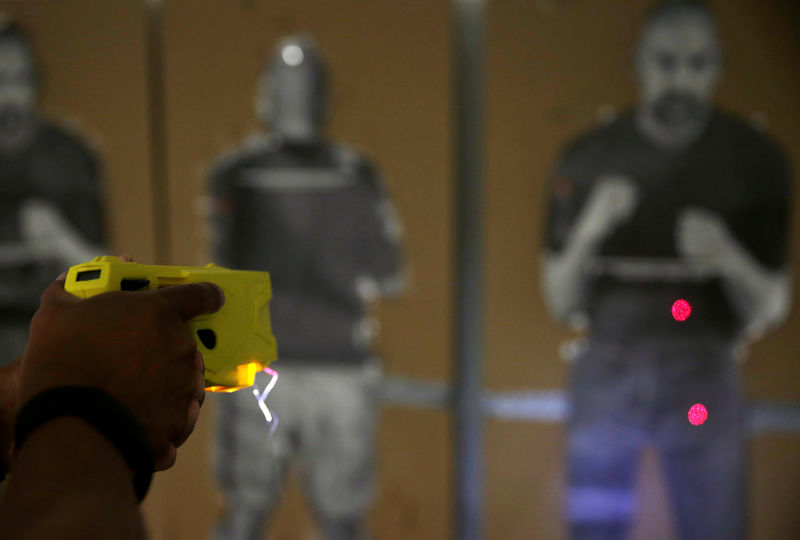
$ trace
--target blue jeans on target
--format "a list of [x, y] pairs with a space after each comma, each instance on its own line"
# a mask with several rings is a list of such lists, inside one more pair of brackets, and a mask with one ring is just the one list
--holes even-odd
[[[655, 447], [660, 457], [679, 538], [683, 540], [740, 540], [746, 535], [745, 453], [742, 399], [737, 366], [732, 354], [732, 344], [725, 340], [670, 340], [646, 339], [621, 343], [594, 339], [575, 360], [570, 381], [570, 412], [567, 427], [567, 454], [568, 498], [566, 508], [571, 538], [578, 540], [614, 540], [627, 538], [636, 506], [635, 494], [636, 476], [642, 451], [647, 446]], [[703, 403], [708, 411], [708, 420], [700, 427], [690, 424], [686, 415], [694, 403]]]

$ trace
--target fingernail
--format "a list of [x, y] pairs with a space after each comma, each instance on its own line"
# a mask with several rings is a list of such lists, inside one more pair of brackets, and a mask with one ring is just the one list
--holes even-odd
[[212, 283], [212, 285], [218, 289], [220, 300], [219, 304], [218, 309], [222, 307], [225, 303], [225, 295], [223, 290], [219, 285]]
[[66, 279], [67, 273], [68, 272], [62, 272], [56, 279], [56, 281], [61, 281]]

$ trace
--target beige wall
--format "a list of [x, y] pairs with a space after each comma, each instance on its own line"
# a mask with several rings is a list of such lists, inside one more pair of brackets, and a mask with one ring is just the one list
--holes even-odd
[[[451, 126], [449, 1], [345, 0], [334, 2], [275, 0], [167, 0], [165, 11], [166, 118], [172, 264], [206, 263], [209, 255], [196, 200], [204, 193], [206, 172], [213, 159], [236, 145], [257, 126], [253, 113], [254, 82], [264, 54], [279, 36], [298, 30], [312, 31], [327, 54], [333, 71], [333, 114], [329, 131], [334, 138], [352, 143], [373, 156], [387, 176], [405, 225], [413, 282], [407, 297], [379, 307], [383, 330], [381, 344], [387, 373], [443, 381], [450, 377]], [[563, 388], [567, 368], [557, 357], [558, 346], [569, 335], [546, 315], [539, 290], [538, 252], [544, 176], [560, 146], [593, 123], [598, 106], [627, 104], [636, 96], [629, 61], [644, 0], [495, 0], [489, 4], [488, 177], [487, 388]], [[31, 0], [0, 3], [0, 7], [33, 31], [49, 80], [42, 104], [49, 114], [78, 119], [82, 131], [104, 153], [115, 251], [127, 250], [146, 263], [155, 256], [149, 167], [143, 0]], [[796, 167], [800, 162], [799, 20], [788, 2], [717, 1], [729, 61], [719, 101], [744, 115], [756, 111], [770, 119], [769, 131], [785, 144]], [[387, 407], [382, 412], [378, 498], [370, 519], [376, 538], [447, 538], [450, 534], [450, 422], [445, 412]], [[486, 512], [488, 538], [562, 538], [562, 426], [492, 421], [487, 423]], [[204, 538], [222, 506], [210, 470], [214, 401], [225, 397], [212, 396], [197, 431], [181, 452], [176, 468], [158, 476], [144, 510], [154, 539]], [[752, 509], [754, 538], [789, 538], [800, 534], [795, 502], [800, 494], [800, 439], [771, 435], [752, 442]], [[751, 397], [800, 400], [800, 365], [796, 362], [800, 313], [795, 306], [789, 323], [755, 347], [744, 371]], [[648, 458], [640, 486], [645, 506], [637, 522], [637, 539], [667, 538], [668, 520], [655, 460]], [[312, 528], [297, 487], [292, 485], [275, 523], [274, 538], [306, 538]], [[794, 233], [794, 252], [800, 252], [800, 234]]]

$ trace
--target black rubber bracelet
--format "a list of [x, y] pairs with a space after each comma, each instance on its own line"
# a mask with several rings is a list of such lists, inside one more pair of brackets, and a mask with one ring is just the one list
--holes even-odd
[[47, 390], [31, 398], [18, 413], [15, 428], [15, 446], [18, 451], [28, 436], [37, 428], [51, 419], [63, 416], [76, 416], [88, 422], [116, 447], [133, 472], [133, 480], [136, 496], [140, 502], [148, 491], [152, 478], [154, 467], [154, 458], [147, 433], [129, 410], [108, 394], [96, 388], [79, 386], [65, 386]]

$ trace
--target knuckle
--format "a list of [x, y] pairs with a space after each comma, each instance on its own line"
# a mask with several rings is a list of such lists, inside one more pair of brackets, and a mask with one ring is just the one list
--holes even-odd
[[186, 330], [184, 327], [177, 337], [176, 345], [177, 351], [182, 355], [191, 355], [193, 358], [197, 347], [196, 343], [191, 332]]

